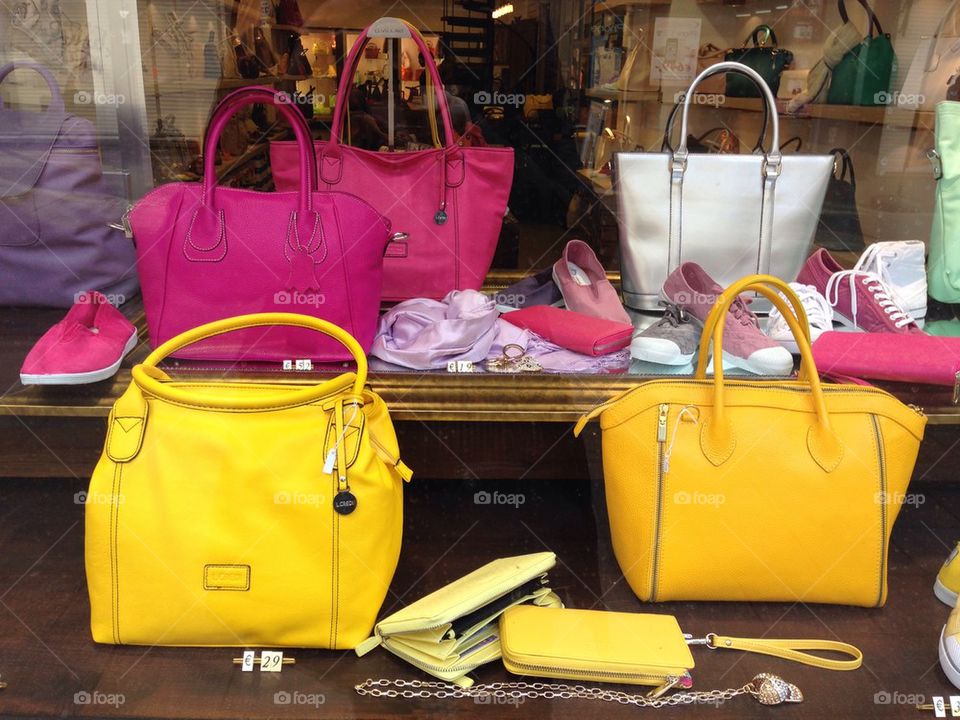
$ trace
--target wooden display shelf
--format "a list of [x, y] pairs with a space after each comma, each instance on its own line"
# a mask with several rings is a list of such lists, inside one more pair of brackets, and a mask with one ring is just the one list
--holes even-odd
[[657, 100], [660, 98], [660, 90], [654, 89], [635, 91], [612, 90], [599, 87], [594, 87], [584, 91], [585, 96], [594, 99], [602, 100], [634, 102]]
[[[934, 112], [915, 110], [900, 107], [835, 105], [818, 103], [804, 106], [796, 113], [786, 113], [787, 100], [777, 99], [777, 109], [781, 119], [819, 119], [902, 127], [934, 128]], [[734, 98], [719, 96], [723, 101], [714, 106], [719, 109], [726, 109], [753, 112], [762, 112], [762, 105], [759, 98]], [[705, 100], [701, 105], [714, 107], [706, 102], [707, 96], [697, 93], [696, 99]]]

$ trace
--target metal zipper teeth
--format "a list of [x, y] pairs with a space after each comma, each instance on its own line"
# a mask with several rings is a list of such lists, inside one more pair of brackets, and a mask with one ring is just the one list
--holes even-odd
[[669, 409], [669, 404], [661, 404], [659, 408], [657, 432], [658, 449], [657, 456], [657, 489], [652, 566], [651, 573], [651, 601], [655, 601], [657, 596], [658, 574], [660, 554], [660, 547], [659, 538], [662, 515], [663, 497], [663, 466], [665, 449], [664, 444], [666, 440], [666, 432]]
[[576, 675], [651, 681], [658, 683], [663, 683], [676, 679], [676, 675], [664, 674], [634, 673], [597, 670], [578, 669], [566, 667], [537, 665], [519, 662], [512, 660], [505, 660], [512, 666], [518, 669], [541, 673], [548, 672]]
[[871, 418], [877, 445], [878, 465], [880, 476], [880, 498], [881, 520], [879, 585], [876, 606], [880, 606], [883, 596], [883, 576], [886, 563], [886, 551], [887, 497], [887, 475], [883, 442], [878, 420], [876, 414], [871, 414]]
[[469, 672], [486, 663], [490, 660], [477, 663], [470, 663], [448, 666], [433, 665], [428, 663], [423, 662], [392, 646], [386, 646], [388, 650], [413, 665], [427, 671], [446, 673], [462, 673]]

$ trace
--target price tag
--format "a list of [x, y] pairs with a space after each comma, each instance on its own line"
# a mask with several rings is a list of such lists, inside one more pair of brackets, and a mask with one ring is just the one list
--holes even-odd
[[942, 718], [947, 718], [945, 705], [944, 698], [939, 696], [932, 697], [935, 717]]
[[368, 36], [371, 38], [407, 38], [411, 37], [409, 30], [406, 25], [402, 20], [391, 17], [382, 17], [373, 23], [368, 30]]
[[949, 700], [950, 700], [951, 713], [952, 717], [960, 717], [960, 696], [950, 696]]
[[291, 360], [283, 360], [282, 363], [282, 369], [286, 371], [292, 370], [293, 368], [293, 361]]
[[260, 660], [260, 668], [261, 672], [281, 672], [283, 661], [283, 651], [265, 651], [262, 652]]
[[447, 371], [450, 373], [470, 373], [474, 372], [474, 366], [472, 361], [449, 361], [447, 365]]
[[252, 672], [254, 667], [255, 655], [255, 651], [251, 650], [246, 650], [243, 654], [241, 670], [244, 672]]
[[308, 359], [295, 360], [295, 366], [296, 370], [301, 371], [310, 371], [313, 369], [312, 360]]

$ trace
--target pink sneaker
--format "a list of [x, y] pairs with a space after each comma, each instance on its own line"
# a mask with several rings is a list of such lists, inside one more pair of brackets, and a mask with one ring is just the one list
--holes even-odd
[[72, 385], [96, 382], [113, 376], [118, 370], [122, 360], [137, 344], [137, 331], [134, 325], [99, 292], [91, 291], [80, 295], [65, 317], [49, 329], [32, 348], [24, 361], [20, 374], [23, 385], [40, 384]]
[[833, 310], [834, 320], [848, 327], [868, 332], [919, 333], [923, 332], [906, 311], [900, 307], [891, 288], [876, 274], [860, 270], [846, 270], [824, 249], [819, 249], [809, 257], [797, 278], [797, 282], [813, 286], [826, 297]]
[[[788, 350], [767, 336], [761, 331], [757, 317], [747, 306], [750, 301], [740, 296], [731, 306], [724, 324], [723, 353], [724, 367], [739, 367], [755, 374], [784, 376], [791, 375], [794, 365], [792, 356]], [[687, 262], [680, 265], [664, 282], [662, 294], [666, 300], [679, 306], [702, 325], [706, 320], [716, 300], [723, 290], [699, 264]], [[708, 342], [707, 338], [700, 342]]]
[[576, 239], [569, 242], [564, 249], [563, 258], [553, 265], [553, 277], [555, 284], [559, 287], [567, 309], [583, 314], [628, 324], [633, 324], [631, 319], [621, 303], [618, 293], [608, 280], [605, 272], [594, 252], [587, 243]]

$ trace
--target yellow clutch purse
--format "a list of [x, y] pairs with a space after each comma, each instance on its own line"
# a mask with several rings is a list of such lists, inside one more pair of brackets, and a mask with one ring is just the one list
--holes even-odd
[[549, 587], [547, 573], [555, 564], [556, 558], [552, 551], [497, 559], [412, 603], [378, 622], [372, 637], [357, 646], [356, 653], [361, 656], [381, 645], [396, 656], [432, 675], [464, 688], [472, 686], [473, 682], [468, 673], [484, 664], [499, 659], [501, 655], [498, 620], [507, 609], [528, 603], [538, 606], [563, 607], [560, 599]]
[[[351, 648], [368, 635], [392, 579], [400, 549], [402, 526], [402, 484], [411, 474], [399, 459], [395, 433], [385, 404], [365, 387], [366, 359], [358, 343], [341, 329], [321, 320], [297, 314], [272, 313], [237, 317], [201, 326], [166, 342], [132, 370], [133, 381], [111, 410], [105, 448], [91, 479], [86, 504], [86, 566], [94, 641], [115, 644]], [[344, 344], [356, 359], [357, 369], [316, 385], [301, 386], [272, 382], [230, 382], [216, 378], [174, 381], [156, 366], [166, 356], [191, 343], [230, 331], [272, 325], [299, 327], [326, 334]]]
[[[908, 486], [926, 422], [925, 415], [878, 388], [821, 383], [810, 350], [808, 325], [801, 303], [786, 283], [769, 276], [750, 276], [729, 287], [717, 301], [704, 327], [695, 379], [660, 379], [644, 383], [597, 407], [576, 424], [577, 435], [589, 419], [600, 415], [605, 492], [615, 555], [632, 589], [644, 601], [699, 600], [820, 602], [868, 606], [883, 606], [887, 595], [887, 550], [890, 534]], [[716, 358], [721, 355], [724, 323], [730, 304], [740, 293], [757, 291], [772, 301], [789, 322], [803, 358], [798, 380], [726, 380], [719, 362], [712, 380], [705, 377], [711, 336]]]

